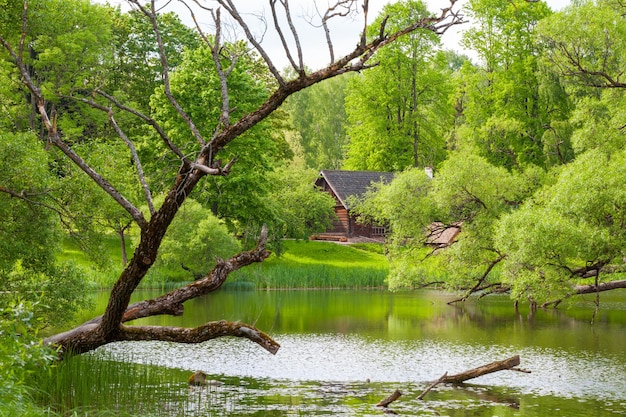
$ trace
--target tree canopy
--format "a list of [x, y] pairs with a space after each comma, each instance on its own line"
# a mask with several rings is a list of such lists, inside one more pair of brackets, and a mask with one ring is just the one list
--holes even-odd
[[[261, 330], [242, 322], [212, 321], [193, 329], [126, 325], [129, 320], [160, 314], [183, 314], [183, 302], [218, 289], [231, 272], [270, 256], [266, 246], [269, 233], [263, 222], [274, 228], [271, 235], [300, 234], [323, 226], [329, 219], [330, 199], [314, 197], [298, 184], [286, 184], [271, 175], [290, 165], [293, 152], [285, 138], [287, 116], [277, 109], [293, 94], [350, 72], [369, 71], [375, 56], [408, 36], [438, 36], [463, 19], [451, 6], [434, 15], [418, 14], [387, 27], [384, 20], [368, 21], [368, 2], [343, 1], [330, 5], [318, 33], [329, 49], [330, 63], [315, 71], [304, 67], [303, 51], [288, 2], [271, 2], [272, 30], [282, 41], [291, 68], [289, 77], [279, 71], [255, 33], [249, 14], [239, 11], [237, 1], [182, 2], [195, 23], [200, 15], [211, 22], [209, 34], [202, 24], [189, 31], [175, 15], [160, 12], [164, 2], [127, 1], [133, 10], [128, 13], [84, 0], [56, 1], [24, 0], [20, 5], [9, 1], [0, 20], [2, 114], [0, 124], [24, 159], [3, 161], [10, 169], [0, 177], [2, 211], [19, 214], [9, 227], [27, 232], [30, 213], [21, 213], [17, 206], [50, 211], [36, 220], [50, 235], [50, 243], [57, 242], [55, 221], [61, 224], [70, 237], [88, 231], [117, 233], [122, 241], [129, 227], [138, 238], [132, 255], [115, 280], [104, 314], [71, 330], [49, 337], [45, 342], [60, 347], [62, 352], [81, 353], [118, 340], [161, 340], [195, 343], [222, 336], [246, 337], [274, 354], [280, 345]], [[196, 280], [158, 298], [130, 304], [131, 295], [158, 262], [178, 262], [193, 271]], [[346, 56], [336, 56], [329, 21], [348, 18], [332, 12], [337, 4], [361, 14], [365, 34]], [[30, 265], [48, 263], [56, 267], [53, 244], [23, 253], [11, 250], [12, 257], [3, 262], [3, 276], [14, 276]], [[213, 250], [231, 240], [224, 235], [227, 226], [229, 233], [256, 237], [257, 243], [251, 250], [230, 255]], [[20, 164], [29, 164], [30, 177], [14, 177]], [[294, 199], [289, 205], [270, 201], [277, 194]], [[292, 189], [281, 194], [276, 184]], [[69, 279], [66, 272], [54, 276]], [[50, 300], [61, 305], [60, 296]]]
[[[513, 1], [505, 2], [470, 1], [468, 13], [476, 24], [465, 33], [464, 43], [479, 54], [480, 63], [465, 62], [455, 74], [454, 123], [448, 125], [447, 158], [436, 166], [434, 179], [428, 179], [420, 169], [405, 170], [391, 184], [376, 188], [360, 206], [359, 212], [391, 226], [389, 245], [392, 272], [388, 280], [392, 288], [437, 285], [462, 292], [459, 301], [473, 294], [509, 293], [514, 300], [550, 305], [576, 294], [596, 293], [598, 305], [602, 291], [625, 287], [622, 233], [622, 184], [624, 125], [624, 89], [621, 78], [624, 6], [612, 1], [580, 1], [555, 14], [542, 2]], [[434, 243], [439, 232], [452, 229], [461, 231], [452, 241]]]

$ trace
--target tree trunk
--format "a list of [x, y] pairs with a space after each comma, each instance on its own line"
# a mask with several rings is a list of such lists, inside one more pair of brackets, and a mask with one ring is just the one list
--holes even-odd
[[[245, 337], [272, 353], [276, 353], [280, 345], [263, 332], [247, 324], [223, 321], [211, 322], [192, 329], [172, 327], [158, 328], [147, 326], [118, 326], [115, 331], [107, 334], [102, 332], [101, 327], [106, 317], [106, 313], [71, 330], [46, 338], [44, 343], [61, 347], [61, 355], [68, 352], [75, 353], [84, 353], [111, 342], [131, 340], [151, 340], [178, 341], [182, 343], [198, 343], [218, 337], [226, 336]], [[250, 264], [263, 261], [271, 253], [265, 249], [267, 241], [267, 228], [264, 227], [256, 249], [243, 252], [227, 260], [220, 260], [211, 272], [203, 278], [154, 299], [146, 300], [130, 305], [123, 311], [119, 322], [123, 323], [141, 318], [164, 314], [178, 316], [183, 314], [185, 301], [207, 294], [220, 288], [230, 273]]]
[[[211, 47], [221, 86], [222, 115], [211, 139], [205, 140], [191, 118], [177, 101], [170, 89], [170, 72], [158, 20], [154, 1], [144, 6], [140, 0], [128, 0], [152, 26], [161, 66], [161, 75], [165, 94], [172, 108], [186, 123], [192, 135], [199, 142], [199, 147], [189, 155], [184, 154], [157, 121], [128, 106], [96, 87], [89, 96], [76, 99], [106, 113], [117, 134], [130, 148], [150, 210], [149, 222], [140, 210], [71, 147], [72, 140], [65, 141], [65, 134], [58, 129], [56, 113], [48, 111], [46, 103], [50, 102], [36, 79], [32, 77], [23, 58], [23, 44], [15, 48], [0, 32], [0, 44], [6, 51], [21, 76], [21, 81], [31, 93], [32, 104], [39, 114], [42, 131], [46, 132], [48, 144], [55, 146], [130, 215], [141, 231], [140, 240], [132, 258], [125, 267], [114, 285], [104, 314], [69, 331], [49, 337], [44, 343], [61, 347], [61, 354], [68, 352], [83, 353], [112, 342], [127, 340], [161, 340], [196, 343], [222, 336], [246, 337], [274, 354], [280, 346], [263, 332], [249, 325], [224, 321], [213, 322], [191, 329], [173, 327], [127, 326], [122, 324], [130, 320], [161, 314], [182, 315], [184, 302], [219, 288], [230, 272], [255, 262], [260, 262], [270, 254], [266, 249], [267, 229], [263, 230], [256, 249], [219, 262], [207, 276], [186, 286], [154, 299], [129, 305], [131, 296], [155, 261], [165, 233], [181, 207], [200, 179], [208, 175], [227, 176], [236, 158], [223, 167], [214, 164], [217, 154], [227, 145], [271, 115], [289, 96], [322, 81], [350, 72], [358, 72], [376, 65], [369, 63], [376, 52], [404, 36], [420, 30], [442, 34], [451, 27], [464, 22], [462, 16], [452, 9], [457, 0], [450, 0], [449, 7], [442, 9], [440, 16], [431, 16], [412, 21], [397, 31], [386, 31], [384, 22], [380, 27], [378, 36], [368, 41], [365, 37], [368, 21], [364, 18], [363, 36], [352, 52], [317, 71], [310, 72], [304, 68], [301, 58], [299, 66], [293, 65], [298, 77], [290, 80], [284, 79], [254, 36], [233, 2], [222, 0], [217, 1], [229, 14], [262, 58], [276, 82], [276, 89], [258, 108], [231, 122], [229, 118], [231, 109], [225, 73], [221, 68], [220, 39], [221, 24], [218, 12], [214, 14], [215, 34]], [[161, 207], [156, 211], [152, 205], [152, 197], [133, 144], [115, 121], [114, 108], [138, 118], [151, 127], [181, 164], [174, 181]], [[24, 0], [21, 40], [27, 39], [29, 4]], [[94, 96], [105, 98], [111, 107], [101, 104]], [[367, 16], [367, 1], [363, 6], [363, 15]], [[296, 52], [300, 57], [302, 52], [298, 43]], [[198, 26], [198, 33], [209, 43]], [[273, 15], [277, 22], [280, 16]], [[282, 34], [278, 24], [276, 28]]]

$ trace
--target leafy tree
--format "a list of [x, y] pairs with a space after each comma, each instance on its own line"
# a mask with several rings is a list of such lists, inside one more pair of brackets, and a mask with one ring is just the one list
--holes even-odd
[[[244, 162], [251, 154], [258, 162], [248, 175], [262, 175], [276, 154], [275, 137], [262, 135], [262, 125], [289, 96], [320, 82], [342, 74], [368, 69], [373, 54], [416, 31], [434, 31], [440, 33], [460, 21], [458, 15], [448, 9], [436, 17], [412, 20], [403, 27], [385, 33], [382, 27], [377, 28], [378, 37], [360, 40], [351, 53], [332, 62], [326, 67], [314, 72], [305, 70], [299, 43], [286, 50], [297, 77], [288, 81], [280, 74], [246, 22], [246, 16], [238, 11], [234, 2], [218, 0], [221, 9], [203, 9], [212, 20], [215, 31], [209, 37], [197, 28], [206, 48], [187, 52], [193, 58], [172, 72], [167, 64], [167, 53], [160, 29], [156, 1], [144, 6], [137, 0], [128, 0], [150, 24], [157, 44], [163, 84], [162, 94], [154, 97], [154, 112], [146, 114], [132, 107], [129, 100], [118, 101], [111, 93], [92, 88], [83, 92], [72, 88], [99, 71], [99, 66], [93, 64], [89, 73], [75, 61], [66, 63], [80, 71], [80, 77], [71, 80], [68, 88], [47, 78], [31, 77], [28, 54], [19, 41], [28, 36], [33, 25], [39, 24], [44, 34], [49, 23], [49, 33], [56, 33], [55, 24], [71, 34], [82, 26], [63, 26], [70, 18], [62, 19], [53, 6], [48, 17], [33, 21], [32, 6], [54, 2], [23, 2], [23, 12], [7, 19], [12, 25], [0, 25], [0, 42], [5, 52], [3, 57], [17, 70], [1, 74], [16, 77], [9, 82], [21, 82], [29, 92], [47, 143], [61, 152], [130, 215], [140, 231], [140, 238], [133, 256], [114, 284], [104, 314], [69, 331], [49, 337], [46, 342], [77, 353], [86, 352], [108, 343], [125, 340], [164, 340], [195, 343], [222, 336], [246, 337], [274, 354], [280, 346], [266, 334], [250, 325], [223, 321], [206, 323], [193, 329], [125, 325], [129, 320], [161, 314], [182, 314], [184, 302], [219, 288], [230, 272], [266, 258], [270, 254], [265, 248], [267, 233], [262, 231], [256, 248], [221, 261], [204, 277], [159, 298], [129, 305], [132, 294], [154, 264], [167, 231], [187, 198], [204, 183], [205, 177], [221, 177], [237, 171], [237, 160], [229, 157], [236, 155]], [[60, 124], [72, 110], [66, 106], [55, 106], [56, 116], [49, 105], [56, 93], [71, 91], [80, 102], [102, 112], [112, 130], [123, 140], [131, 144], [146, 143], [146, 135], [130, 136], [115, 120], [120, 112], [136, 118], [147, 132], [151, 129], [164, 147], [149, 155], [162, 158], [168, 163], [151, 165], [160, 168], [169, 167], [170, 171], [160, 176], [168, 185], [162, 205], [149, 204], [147, 212], [120, 191], [120, 187], [93, 167], [87, 158], [77, 152], [75, 145], [81, 141], [78, 129], [66, 128]], [[250, 56], [240, 43], [223, 43], [222, 12], [229, 15], [239, 28], [233, 32], [246, 34], [246, 46], [257, 50], [273, 80], [273, 90], [270, 94], [257, 80], [255, 67], [246, 63]], [[50, 58], [60, 72], [64, 69], [62, 63], [52, 59], [58, 47], [67, 58], [78, 49], [63, 52], [64, 45], [51, 38], [37, 40], [38, 51], [50, 51]], [[289, 9], [273, 7], [276, 22], [290, 21], [291, 15]], [[138, 182], [149, 191], [159, 173], [153, 171], [149, 177], [138, 175]], [[70, 14], [80, 6], [98, 8], [76, 0], [61, 9]], [[143, 159], [133, 155], [133, 162], [142, 173]], [[228, 191], [241, 193], [243, 198], [250, 190], [243, 187]], [[108, 56], [108, 44], [93, 52]], [[24, 200], [20, 192], [9, 190], [12, 195]], [[152, 204], [151, 191], [142, 196]], [[68, 45], [81, 45], [70, 37]], [[283, 28], [279, 23], [275, 29], [283, 35]], [[333, 46], [330, 40], [328, 46], [332, 53]], [[367, 16], [367, 2], [363, 13]]]
[[[562, 91], [545, 83], [559, 81], [553, 78], [540, 78], [538, 66], [538, 56], [540, 49], [534, 38], [534, 31], [538, 22], [549, 15], [550, 11], [543, 2], [529, 2], [522, 0], [503, 2], [492, 0], [472, 0], [469, 13], [476, 25], [467, 31], [464, 38], [465, 45], [477, 52], [482, 60], [481, 66], [464, 66], [464, 80], [458, 101], [463, 102], [463, 123], [455, 135], [458, 147], [472, 147], [493, 164], [511, 169], [515, 167], [521, 169], [529, 164], [543, 166], [547, 165], [546, 151], [551, 152], [550, 145], [556, 141], [543, 142], [545, 132], [564, 134], [549, 128], [568, 117], [563, 112], [562, 101], [545, 99], [544, 94], [557, 94]], [[564, 158], [557, 163], [568, 162]], [[556, 101], [558, 105], [549, 106]], [[567, 152], [560, 149], [563, 155]]]
[[[612, 274], [623, 270], [624, 247], [626, 242], [624, 227], [626, 219], [626, 196], [624, 192], [626, 177], [626, 155], [623, 150], [610, 156], [598, 150], [591, 150], [581, 155], [573, 162], [561, 170], [555, 183], [544, 188], [518, 210], [505, 216], [498, 227], [496, 237], [498, 244], [507, 254], [505, 277], [510, 284], [514, 298], [528, 297], [536, 301], [557, 301], [573, 294], [600, 291], [626, 286], [626, 282], [614, 279]], [[586, 281], [586, 286], [577, 285]]]
[[343, 163], [347, 139], [345, 131], [346, 115], [345, 99], [348, 81], [348, 76], [343, 76], [324, 81], [294, 95], [289, 98], [283, 106], [291, 119], [291, 123], [299, 135], [299, 140], [307, 167], [313, 168], [317, 170], [326, 169], [340, 169]]
[[321, 192], [314, 187], [314, 183], [319, 174], [317, 170], [304, 168], [296, 163], [281, 165], [269, 175], [270, 180], [275, 186], [269, 197], [277, 212], [278, 224], [274, 228], [277, 239], [288, 238], [305, 239], [313, 234], [325, 231], [332, 223], [334, 212], [335, 200], [327, 193]]
[[77, 308], [86, 304], [86, 295], [84, 291], [84, 278], [73, 266], [58, 264], [55, 259], [62, 237], [58, 210], [54, 209], [55, 202], [48, 192], [58, 186], [57, 180], [48, 170], [48, 157], [41, 144], [32, 133], [0, 135], [0, 193], [0, 217], [5, 220], [0, 223], [0, 277], [3, 283], [0, 293], [0, 310], [23, 301], [31, 306], [35, 321], [44, 326], [51, 324], [59, 325], [68, 322]]
[[[272, 134], [269, 123], [263, 123], [251, 129], [236, 142], [228, 145], [220, 154], [228, 160], [236, 159], [238, 168], [227, 177], [211, 177], [202, 185], [200, 201], [209, 201], [214, 214], [226, 221], [229, 226], [241, 234], [251, 225], [259, 228], [263, 222], [271, 222], [272, 212], [265, 202], [271, 186], [264, 173], [270, 172], [278, 160], [291, 155], [283, 138]], [[220, 102], [221, 80], [214, 71], [206, 71], [214, 66], [211, 48], [206, 47], [187, 51], [180, 67], [171, 77], [171, 87], [179, 102], [192, 117], [197, 120], [196, 127], [202, 135], [209, 135], [217, 129], [222, 109], [214, 104]], [[232, 49], [237, 58], [231, 61], [224, 59], [223, 67], [232, 66], [226, 81], [231, 95], [230, 104], [234, 109], [231, 114], [232, 118], [240, 117], [265, 100], [268, 94], [266, 86], [261, 80], [253, 78], [253, 67], [260, 63], [244, 54], [243, 45], [232, 44], [223, 47]], [[157, 120], [163, 121], [168, 133], [184, 153], [192, 152], [199, 145], [189, 140], [189, 128], [183, 119], [178, 117], [161, 87], [151, 99]], [[161, 144], [161, 152], [167, 152], [166, 148]]]
[[[115, 47], [110, 71], [106, 80], [107, 90], [115, 92], [117, 97], [132, 101], [135, 107], [144, 111], [149, 108], [149, 100], [157, 87], [162, 86], [161, 69], [158, 47], [150, 22], [145, 18], [140, 10], [132, 10], [127, 13], [116, 13], [113, 28], [115, 36]], [[201, 40], [196, 32], [191, 28], [185, 25], [175, 13], [170, 12], [157, 15], [160, 32], [169, 67], [174, 70], [182, 63], [185, 56], [185, 51], [197, 49], [201, 44]]]
[[[440, 37], [428, 32], [418, 32], [403, 38], [392, 47], [377, 53], [378, 66], [365, 73], [350, 79], [346, 100], [349, 143], [345, 168], [359, 170], [396, 171], [413, 166], [434, 166], [445, 158], [445, 134], [447, 126], [452, 122], [452, 108], [449, 103], [450, 86], [448, 82], [450, 72], [445, 54], [437, 52]], [[429, 15], [424, 2], [411, 0], [399, 2], [385, 6], [377, 21], [379, 25], [388, 16], [395, 16], [386, 23], [392, 30]], [[372, 31], [369, 36], [377, 36]]]
[[159, 255], [159, 260], [172, 269], [181, 268], [191, 273], [190, 278], [196, 279], [205, 276], [215, 265], [219, 259], [225, 259], [234, 255], [241, 249], [241, 245], [228, 230], [224, 223], [214, 216], [211, 211], [192, 199], [188, 199], [180, 210], [179, 214], [173, 222], [164, 238]]
[[[450, 289], [466, 291], [462, 299], [478, 291], [507, 289], [494, 270], [505, 258], [505, 253], [495, 244], [494, 235], [499, 219], [526, 198], [537, 186], [533, 183], [540, 182], [541, 173], [535, 169], [530, 169], [523, 175], [509, 173], [505, 168], [493, 166], [483, 158], [471, 153], [454, 151], [437, 172], [434, 179], [430, 179], [422, 170], [413, 169], [403, 172], [388, 185], [381, 186], [371, 199], [367, 199], [360, 208], [362, 212], [374, 216], [378, 222], [384, 222], [390, 225], [389, 255], [391, 262], [389, 284], [391, 288], [420, 286], [438, 284]], [[455, 242], [444, 249], [430, 244], [430, 231], [435, 227], [440, 230], [460, 224], [461, 232]]]
[[561, 75], [589, 87], [610, 88], [625, 88], [624, 81], [620, 79], [626, 58], [624, 51], [626, 44], [626, 22], [624, 18], [624, 6], [621, 2], [602, 0], [595, 1], [585, 0], [574, 4], [539, 23], [537, 30], [539, 38], [548, 48], [547, 59], [557, 72]]
[[537, 30], [540, 40], [545, 46], [544, 66], [555, 76], [565, 80], [567, 89], [575, 106], [569, 121], [572, 129], [572, 147], [576, 152], [581, 153], [591, 149], [600, 149], [610, 153], [624, 148], [624, 111], [626, 104], [624, 93], [626, 85], [621, 79], [622, 70], [626, 59], [625, 48], [626, 24], [624, 17], [624, 6], [616, 2], [606, 1], [585, 1], [570, 7], [540, 22]]
[[433, 189], [433, 180], [426, 175], [423, 169], [413, 168], [408, 168], [395, 176], [392, 182], [388, 184], [380, 183], [373, 184], [372, 188], [367, 191], [360, 201], [355, 202], [353, 212], [366, 221], [386, 225], [390, 232], [387, 237], [387, 252], [390, 259], [390, 273], [387, 281], [391, 290], [405, 287], [412, 287], [424, 281], [429, 274], [426, 269], [418, 260], [424, 258], [427, 253], [424, 249], [425, 239], [425, 228], [433, 219], [438, 217], [437, 208], [430, 196]]

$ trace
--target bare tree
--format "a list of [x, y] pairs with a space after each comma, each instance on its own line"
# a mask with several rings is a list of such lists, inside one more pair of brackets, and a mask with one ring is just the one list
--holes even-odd
[[[129, 213], [140, 230], [141, 237], [133, 256], [113, 286], [105, 313], [67, 332], [49, 337], [45, 342], [61, 347], [62, 351], [82, 353], [115, 341], [159, 340], [186, 343], [197, 343], [223, 336], [246, 337], [274, 354], [280, 345], [266, 334], [252, 326], [238, 322], [216, 321], [194, 328], [124, 325], [130, 320], [162, 314], [183, 315], [183, 302], [218, 289], [231, 272], [255, 262], [262, 262], [270, 254], [266, 249], [267, 230], [263, 229], [256, 248], [219, 262], [210, 273], [195, 282], [154, 299], [129, 305], [131, 296], [155, 261], [164, 235], [182, 204], [204, 176], [225, 176], [236, 167], [236, 161], [232, 160], [222, 165], [217, 157], [224, 147], [270, 115], [292, 94], [321, 81], [346, 73], [364, 70], [375, 65], [375, 53], [400, 37], [416, 31], [426, 30], [441, 34], [454, 25], [463, 23], [462, 15], [453, 9], [456, 0], [452, 0], [438, 15], [423, 18], [396, 32], [387, 33], [384, 20], [373, 39], [366, 38], [368, 1], [337, 0], [320, 14], [325, 17], [324, 34], [332, 62], [324, 68], [309, 73], [305, 68], [298, 33], [292, 19], [288, 0], [269, 0], [275, 30], [283, 41], [285, 52], [297, 76], [289, 81], [281, 75], [233, 0], [202, 1], [198, 0], [178, 0], [188, 8], [195, 22], [195, 10], [207, 13], [213, 20], [214, 32], [208, 37], [197, 23], [198, 31], [213, 53], [214, 69], [221, 82], [221, 114], [212, 137], [204, 137], [172, 93], [170, 86], [170, 70], [157, 18], [159, 7], [154, 0], [145, 5], [139, 0], [127, 0], [130, 5], [141, 12], [151, 24], [158, 46], [164, 89], [169, 104], [185, 122], [198, 146], [198, 152], [192, 156], [182, 153], [155, 119], [128, 106], [105, 91], [96, 90], [81, 101], [105, 112], [117, 135], [129, 146], [150, 212], [149, 219], [108, 181], [77, 154], [59, 132], [54, 115], [48, 114], [42, 89], [30, 75], [24, 59], [24, 41], [27, 32], [29, 13], [28, 0], [24, 0], [21, 41], [13, 46], [0, 33], [0, 42], [9, 54], [37, 106], [38, 114], [47, 132], [48, 143], [59, 149], [125, 210]], [[233, 67], [225, 68], [220, 57], [229, 48], [223, 48], [223, 13], [238, 25], [238, 31], [245, 34], [246, 40], [262, 58], [276, 82], [277, 88], [257, 109], [232, 122], [229, 100], [228, 76]], [[150, 189], [144, 178], [141, 162], [134, 149], [133, 142], [116, 122], [115, 115], [120, 112], [132, 114], [153, 128], [172, 154], [180, 160], [181, 165], [162, 205], [156, 209], [153, 204]], [[363, 33], [353, 51], [338, 59], [334, 59], [333, 43], [327, 23], [328, 19], [342, 15], [341, 10], [356, 10], [360, 8], [363, 18]], [[285, 40], [287, 35], [296, 40], [291, 48]], [[104, 100], [105, 105], [95, 101], [96, 96]], [[238, 56], [230, 56], [230, 62], [235, 62]]]

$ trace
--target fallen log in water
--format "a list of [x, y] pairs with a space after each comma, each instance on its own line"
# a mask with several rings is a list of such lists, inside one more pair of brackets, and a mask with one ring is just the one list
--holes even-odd
[[[496, 361], [455, 375], [448, 375], [448, 372], [444, 373], [440, 378], [430, 384], [416, 399], [423, 399], [425, 395], [437, 385], [441, 383], [461, 384], [465, 381], [481, 376], [503, 370], [512, 370], [526, 373], [530, 373], [532, 372], [524, 369], [516, 368], [520, 363], [520, 359], [519, 355], [500, 361]], [[386, 398], [378, 403], [377, 406], [387, 408], [390, 404], [398, 399], [403, 394], [398, 390], [397, 390]]]
[[380, 401], [377, 405], [377, 406], [382, 407], [388, 407], [388, 405], [397, 400], [402, 394], [399, 390], [394, 390], [396, 391], [386, 398]]
[[510, 358], [501, 361], [497, 361], [454, 375], [448, 375], [447, 372], [438, 379], [429, 385], [418, 397], [418, 399], [422, 399], [432, 388], [441, 383], [446, 383], [459, 384], [470, 379], [476, 378], [480, 376], [503, 370], [514, 370], [522, 372], [531, 373], [529, 371], [516, 368], [520, 363], [520, 359], [519, 354]]

